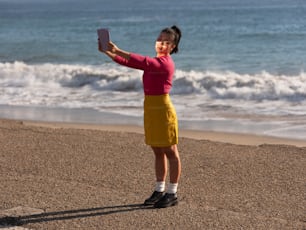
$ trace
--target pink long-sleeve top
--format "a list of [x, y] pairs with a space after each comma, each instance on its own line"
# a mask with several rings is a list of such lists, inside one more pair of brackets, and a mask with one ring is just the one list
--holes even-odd
[[139, 69], [144, 71], [143, 76], [143, 86], [145, 95], [160, 95], [167, 94], [170, 92], [172, 85], [172, 81], [175, 69], [175, 65], [170, 55], [166, 56], [158, 57], [153, 58], [133, 53], [131, 53], [129, 60], [123, 58], [117, 55], [114, 59], [116, 63], [132, 68]]

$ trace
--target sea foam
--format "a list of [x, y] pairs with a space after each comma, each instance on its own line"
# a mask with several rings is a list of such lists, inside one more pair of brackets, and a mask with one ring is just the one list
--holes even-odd
[[[47, 63], [41, 64], [28, 64], [21, 62], [0, 63], [0, 90], [1, 94], [0, 105], [46, 106], [76, 108], [93, 108], [101, 110], [117, 110], [123, 113], [135, 113], [129, 110], [135, 110], [136, 115], [141, 110], [143, 94], [142, 89], [142, 71], [130, 69], [110, 63], [100, 65], [56, 64]], [[171, 93], [173, 98], [182, 114], [187, 114], [184, 110], [188, 108], [192, 112], [197, 112], [199, 120], [208, 112], [218, 113], [224, 111], [229, 113], [244, 112], [269, 115], [303, 115], [306, 107], [306, 74], [302, 71], [296, 76], [274, 75], [265, 71], [255, 74], [240, 74], [229, 71], [218, 72], [214, 71], [183, 71], [178, 69], [175, 74]]]

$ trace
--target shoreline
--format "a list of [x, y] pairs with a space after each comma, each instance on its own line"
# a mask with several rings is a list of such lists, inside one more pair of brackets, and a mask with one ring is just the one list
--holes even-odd
[[[306, 141], [299, 140], [286, 138], [281, 138], [262, 135], [245, 134], [237, 133], [225, 132], [189, 130], [190, 129], [179, 129], [179, 138], [188, 138], [198, 140], [207, 140], [215, 142], [229, 143], [239, 145], [250, 145], [254, 146], [266, 144], [281, 145], [292, 145], [298, 147], [306, 147]], [[33, 126], [53, 128], [55, 129], [60, 128], [84, 129], [87, 130], [96, 130], [118, 132], [126, 132], [142, 134], [144, 133], [142, 126], [132, 125], [110, 124], [91, 124], [71, 122], [48, 122], [40, 121], [18, 120], [27, 126]]]
[[[251, 123], [234, 118], [228, 121], [216, 120], [190, 121], [179, 120], [179, 137], [184, 137], [202, 140], [208, 140], [228, 143], [248, 145], [275, 144], [296, 145], [294, 146], [306, 147], [306, 139], [302, 140], [305, 133], [298, 132], [303, 129], [304, 124], [301, 120], [301, 125], [294, 129], [290, 129], [290, 127], [279, 127], [269, 123], [269, 120], [263, 122]], [[102, 112], [92, 109], [76, 109], [54, 108], [33, 107], [15, 106], [0, 105], [0, 120], [4, 119], [22, 121], [27, 124], [55, 127], [69, 127], [85, 129], [92, 129], [114, 131], [126, 131], [143, 134], [143, 121], [141, 117], [137, 117], [107, 112]], [[279, 136], [271, 135], [271, 132], [278, 129], [282, 130], [288, 134], [284, 136]], [[299, 133], [294, 135], [288, 135], [292, 133]], [[236, 132], [238, 126], [240, 132]], [[296, 138], [298, 134], [300, 138]]]

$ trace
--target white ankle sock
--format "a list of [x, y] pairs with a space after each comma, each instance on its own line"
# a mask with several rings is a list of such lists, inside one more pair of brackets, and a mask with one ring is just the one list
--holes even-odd
[[165, 190], [165, 181], [158, 181], [156, 182], [155, 191], [160, 192], [164, 192]]
[[167, 193], [172, 194], [178, 193], [177, 192], [178, 183], [170, 183], [168, 186]]

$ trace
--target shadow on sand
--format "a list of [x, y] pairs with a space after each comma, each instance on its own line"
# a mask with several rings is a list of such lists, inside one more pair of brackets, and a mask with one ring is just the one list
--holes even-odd
[[127, 205], [121, 205], [115, 206], [101, 207], [85, 209], [72, 210], [68, 210], [53, 212], [47, 212], [39, 214], [20, 216], [15, 217], [13, 216], [9, 216], [0, 218], [0, 230], [2, 226], [20, 226], [31, 223], [37, 223], [53, 221], [57, 221], [73, 219], [108, 215], [117, 213], [134, 211], [139, 210], [152, 209], [152, 206], [145, 206], [142, 204], [131, 204]]

